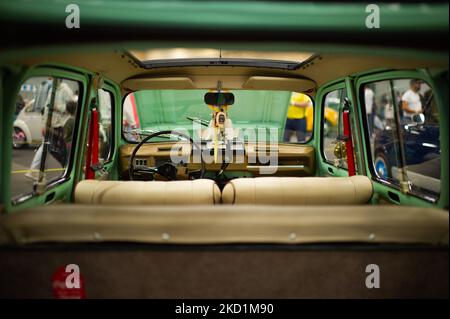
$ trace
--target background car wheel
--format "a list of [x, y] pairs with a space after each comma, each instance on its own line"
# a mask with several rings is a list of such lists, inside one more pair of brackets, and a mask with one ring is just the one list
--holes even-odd
[[387, 178], [391, 177], [391, 174], [390, 169], [391, 169], [385, 156], [380, 154], [380, 155], [377, 156], [374, 163], [375, 169], [377, 173], [378, 176], [383, 178]]
[[14, 129], [13, 138], [13, 147], [16, 149], [25, 148], [27, 145], [27, 141], [25, 133], [19, 128], [15, 127]]

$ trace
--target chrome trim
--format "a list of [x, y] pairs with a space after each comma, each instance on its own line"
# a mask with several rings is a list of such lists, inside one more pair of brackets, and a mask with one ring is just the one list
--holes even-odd
[[287, 169], [305, 169], [305, 165], [247, 165], [247, 169], [255, 169], [268, 168]]

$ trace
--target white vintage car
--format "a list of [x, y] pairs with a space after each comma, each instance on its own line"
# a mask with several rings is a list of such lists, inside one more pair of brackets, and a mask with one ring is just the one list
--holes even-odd
[[44, 77], [38, 86], [33, 98], [25, 104], [25, 105], [19, 113], [13, 124], [14, 129], [13, 132], [13, 148], [22, 148], [31, 145], [39, 145], [42, 141], [42, 131], [41, 133], [42, 122], [41, 124], [42, 114], [48, 94], [51, 88], [51, 81], [45, 78]]

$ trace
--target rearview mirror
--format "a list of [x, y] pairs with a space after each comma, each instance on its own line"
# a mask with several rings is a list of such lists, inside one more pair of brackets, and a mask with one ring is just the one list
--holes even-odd
[[205, 94], [204, 98], [204, 102], [209, 105], [220, 106], [229, 105], [233, 105], [234, 103], [234, 94], [229, 92], [209, 92]]

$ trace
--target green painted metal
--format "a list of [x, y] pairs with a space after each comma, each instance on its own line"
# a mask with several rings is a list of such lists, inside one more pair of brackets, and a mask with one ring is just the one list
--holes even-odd
[[[0, 151], [0, 155], [1, 159], [0, 164], [0, 201], [5, 207], [6, 211], [10, 211], [11, 205], [10, 176], [12, 163], [11, 164], [12, 152], [12, 140], [13, 120], [14, 107], [17, 95], [22, 81], [25, 77], [27, 72], [26, 68], [13, 70], [11, 69], [3, 72], [2, 82], [3, 82], [1, 113], [2, 115], [2, 126], [1, 124], [2, 137]], [[4, 93], [8, 91], [8, 95]]]
[[324, 115], [323, 111], [325, 100], [325, 96], [330, 92], [341, 89], [345, 89], [345, 78], [340, 78], [329, 83], [321, 87], [318, 91], [316, 95], [316, 107], [314, 111], [315, 124], [314, 133], [316, 137], [316, 153], [316, 170], [319, 176], [334, 176], [339, 177], [348, 176], [348, 172], [346, 169], [334, 166], [334, 165], [325, 159], [323, 152], [323, 142], [322, 133], [323, 119]]
[[[79, 0], [75, 2], [79, 6], [83, 25], [121, 25], [125, 26], [134, 25], [182, 28], [225, 28], [229, 30], [262, 29], [283, 30], [287, 29], [303, 31], [312, 30], [365, 30], [366, 10], [367, 3], [330, 3], [296, 2], [217, 1], [155, 1]], [[448, 27], [448, 4], [427, 5], [379, 3], [382, 29], [376, 32], [389, 32], [408, 29], [412, 32], [416, 30], [431, 31]], [[66, 6], [74, 1], [66, 0], [60, 1], [52, 0], [30, 1], [23, 0], [7, 1], [0, 2], [0, 11], [4, 20], [12, 19], [16, 21], [63, 23], [68, 15], [65, 11]]]

